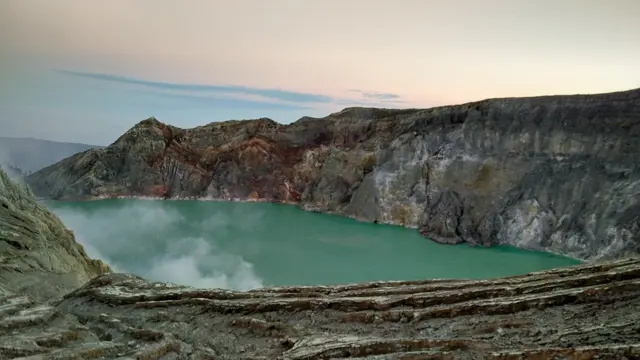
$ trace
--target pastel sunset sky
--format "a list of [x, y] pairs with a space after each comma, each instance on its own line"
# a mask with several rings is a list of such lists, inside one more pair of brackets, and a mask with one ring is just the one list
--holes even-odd
[[28, 137], [106, 145], [137, 122], [149, 116], [185, 128], [214, 121], [266, 117], [287, 124], [305, 115], [323, 116], [350, 106], [403, 107], [428, 107], [497, 97], [609, 92], [640, 87], [640, 0], [209, 0], [0, 0], [0, 120], [1, 136]]

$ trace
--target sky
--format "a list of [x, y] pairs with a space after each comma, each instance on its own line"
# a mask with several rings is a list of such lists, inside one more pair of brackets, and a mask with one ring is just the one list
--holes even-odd
[[607, 92], [640, 88], [640, 1], [634, 0], [219, 0], [122, 0], [100, 1], [74, 0], [1, 0], [0, 5], [0, 136], [44, 138], [51, 140], [107, 145], [137, 122], [151, 116], [180, 127], [191, 127], [215, 121], [268, 117], [287, 124], [303, 116], [323, 116], [350, 106], [370, 106], [394, 108], [427, 107], [498, 97]]

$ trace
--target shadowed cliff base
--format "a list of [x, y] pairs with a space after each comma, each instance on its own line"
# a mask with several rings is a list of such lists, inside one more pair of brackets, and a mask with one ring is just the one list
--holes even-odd
[[611, 259], [638, 254], [640, 243], [640, 158], [640, 89], [607, 94], [495, 99], [439, 108], [398, 110], [363, 108], [349, 108], [320, 119], [304, 118], [286, 126], [269, 119], [217, 122], [190, 129], [175, 128], [152, 118], [140, 122], [105, 149], [86, 150], [27, 177], [27, 181], [37, 195], [58, 199], [91, 199], [113, 197], [205, 198], [227, 200], [295, 202], [306, 210], [340, 214], [368, 222], [389, 223], [418, 228], [423, 235], [440, 243], [483, 245], [504, 244], [526, 249], [547, 251], [585, 260]]
[[[72, 235], [52, 213], [38, 203], [26, 187], [13, 183], [0, 169], [0, 280], [0, 358], [31, 360], [65, 359], [141, 359], [156, 360], [179, 359], [373, 359], [616, 359], [640, 357], [640, 259], [630, 259], [592, 264], [490, 280], [437, 280], [360, 283], [351, 285], [266, 288], [245, 292], [211, 289], [199, 289], [165, 283], [152, 283], [134, 275], [108, 273], [109, 269], [98, 261], [88, 259]], [[95, 275], [99, 276], [61, 297], [53, 296], [38, 301], [35, 297], [42, 292], [56, 294]], [[53, 280], [65, 275], [76, 274], [75, 282], [61, 283]], [[49, 257], [43, 257], [40, 249], [46, 249]]]

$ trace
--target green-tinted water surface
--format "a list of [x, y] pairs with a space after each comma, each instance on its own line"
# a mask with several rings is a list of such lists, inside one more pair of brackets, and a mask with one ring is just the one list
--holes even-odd
[[430, 278], [489, 278], [577, 264], [575, 260], [544, 253], [524, 251], [508, 247], [474, 248], [464, 245], [440, 245], [420, 236], [417, 231], [400, 227], [359, 222], [338, 216], [305, 212], [293, 206], [265, 203], [244, 203], [188, 201], [109, 200], [88, 202], [47, 202], [48, 206], [73, 230], [90, 255], [104, 259], [118, 270], [135, 273], [153, 279], [206, 287], [222, 287], [244, 289], [262, 286], [277, 285], [329, 284], [379, 280], [404, 280]]

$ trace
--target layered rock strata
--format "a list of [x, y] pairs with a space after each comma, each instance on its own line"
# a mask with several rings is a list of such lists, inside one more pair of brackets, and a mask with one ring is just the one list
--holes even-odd
[[537, 273], [485, 281], [444, 281], [386, 282], [336, 286], [270, 288], [245, 292], [196, 289], [164, 283], [151, 283], [133, 275], [109, 274], [95, 279], [52, 305], [38, 305], [21, 296], [0, 297], [0, 358], [49, 359], [265, 359], [300, 360], [341, 359], [623, 359], [640, 359], [640, 260], [627, 260]]
[[109, 272], [109, 267], [100, 261], [91, 259], [87, 256], [82, 246], [76, 242], [73, 233], [64, 226], [58, 217], [37, 201], [27, 187], [10, 180], [6, 173], [0, 167], [0, 287], [7, 291], [17, 292], [41, 300], [55, 298], [75, 289], [96, 276]]
[[640, 114], [640, 90], [606, 94], [496, 99], [429, 109], [394, 110], [352, 107], [320, 119], [304, 118], [285, 126], [269, 119], [219, 122], [190, 129], [175, 128], [151, 118], [139, 123], [105, 149], [88, 150], [35, 173], [26, 179], [38, 195], [59, 199], [92, 199], [110, 197], [204, 198], [214, 199], [293, 202], [308, 210], [341, 214], [365, 221], [396, 224], [418, 228], [426, 237], [442, 243], [507, 244], [527, 249], [544, 250], [590, 260], [617, 258], [639, 253], [640, 241]]

